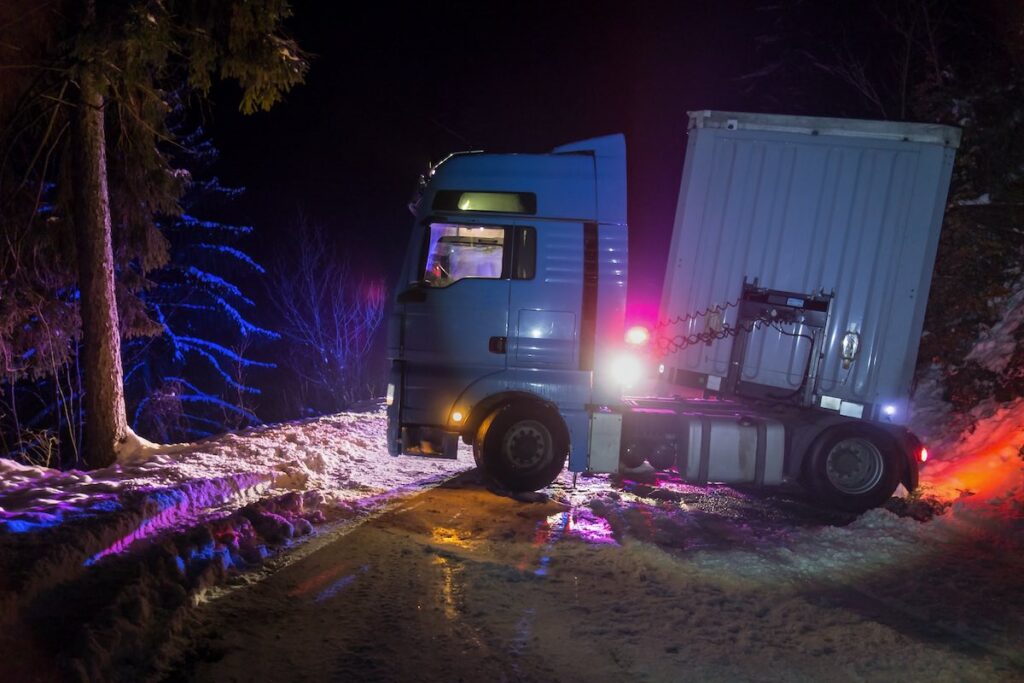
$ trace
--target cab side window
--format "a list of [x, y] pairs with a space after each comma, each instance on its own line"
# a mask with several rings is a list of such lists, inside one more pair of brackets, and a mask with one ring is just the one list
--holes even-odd
[[535, 269], [535, 232], [533, 228], [513, 228], [493, 226], [435, 223], [431, 223], [428, 230], [422, 282], [429, 287], [443, 288], [467, 278], [499, 279], [503, 278], [532, 279]]

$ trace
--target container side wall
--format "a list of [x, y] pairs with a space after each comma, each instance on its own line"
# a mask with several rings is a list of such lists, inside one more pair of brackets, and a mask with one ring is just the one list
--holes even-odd
[[[691, 130], [662, 303], [663, 320], [738, 300], [744, 278], [768, 288], [804, 293], [834, 292], [832, 315], [826, 334], [820, 384], [822, 393], [860, 403], [905, 405], [914, 365], [954, 151], [939, 144], [896, 140], [799, 134], [782, 132], [699, 128]], [[809, 342], [797, 335], [808, 331], [792, 325], [779, 329], [761, 328], [751, 335], [741, 379], [781, 389], [780, 393], [799, 388], [808, 362]], [[690, 372], [726, 376], [733, 339], [725, 339], [709, 345], [699, 344], [667, 358], [667, 364]], [[845, 333], [860, 334], [860, 353], [850, 368], [842, 368], [841, 344]], [[706, 331], [712, 316], [696, 318], [674, 333], [694, 334]], [[728, 309], [724, 321], [736, 325], [736, 309]]]

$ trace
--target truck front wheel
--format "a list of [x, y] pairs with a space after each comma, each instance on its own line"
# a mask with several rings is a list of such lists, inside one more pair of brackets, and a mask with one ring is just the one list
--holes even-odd
[[560, 420], [544, 407], [530, 404], [509, 404], [498, 409], [482, 422], [474, 446], [474, 454], [478, 465], [485, 476], [501, 487], [513, 491], [536, 491], [552, 483], [564, 467], [568, 451], [568, 440]]
[[820, 502], [826, 505], [853, 512], [861, 512], [880, 505], [890, 498], [900, 482], [901, 457], [895, 446], [883, 435], [874, 430], [853, 423], [836, 426], [824, 432], [812, 446], [806, 472], [809, 486]]

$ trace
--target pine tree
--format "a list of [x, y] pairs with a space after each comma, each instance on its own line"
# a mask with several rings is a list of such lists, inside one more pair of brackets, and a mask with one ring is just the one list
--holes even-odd
[[192, 212], [212, 212], [218, 203], [236, 197], [242, 189], [223, 187], [217, 178], [196, 179], [216, 159], [217, 151], [199, 130], [180, 139], [180, 155], [187, 158], [180, 166], [189, 168], [188, 190], [182, 200], [183, 214], [161, 222], [161, 228], [170, 245], [169, 263], [149, 276], [153, 284], [141, 296], [151, 317], [164, 327], [161, 337], [129, 339], [125, 349], [125, 386], [132, 429], [142, 429], [163, 441], [187, 439], [259, 423], [253, 404], [261, 392], [250, 379], [250, 374], [276, 365], [252, 359], [248, 352], [255, 344], [280, 338], [278, 334], [256, 324], [249, 318], [256, 305], [231, 278], [265, 274], [265, 269], [237, 246], [238, 241], [252, 232], [252, 228], [197, 218]]
[[[165, 124], [179, 92], [193, 100], [207, 96], [215, 79], [232, 79], [240, 84], [242, 113], [268, 109], [305, 76], [306, 57], [281, 29], [291, 10], [286, 0], [162, 0], [108, 3], [80, 0], [26, 7], [26, 13], [41, 12], [58, 39], [34, 37], [34, 51], [14, 53], [37, 55], [33, 64], [5, 64], [33, 71], [16, 98], [0, 89], [3, 166], [0, 176], [7, 250], [0, 279], [16, 284], [16, 295], [0, 306], [0, 322], [6, 330], [56, 328], [60, 308], [71, 308], [82, 316], [81, 339], [84, 350], [86, 460], [97, 467], [128, 454], [141, 443], [127, 424], [121, 380], [120, 338], [159, 333], [162, 324], [151, 319], [138, 295], [149, 285], [146, 274], [167, 262], [167, 243], [156, 225], [160, 216], [175, 216], [186, 183], [169, 158], [175, 140]], [[16, 333], [0, 345], [0, 356], [9, 378], [47, 372], [43, 359], [33, 360], [27, 334]], [[69, 358], [78, 326], [65, 324], [59, 343], [50, 343], [50, 361]], [[38, 230], [41, 196], [50, 183], [55, 183], [54, 204], [43, 230]], [[80, 299], [66, 287], [77, 271]], [[46, 251], [52, 258], [41, 267]], [[13, 54], [0, 53], [10, 63]]]

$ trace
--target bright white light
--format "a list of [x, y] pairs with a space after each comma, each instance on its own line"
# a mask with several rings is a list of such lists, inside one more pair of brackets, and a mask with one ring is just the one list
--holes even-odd
[[387, 387], [386, 398], [385, 402], [387, 406], [391, 406], [394, 402], [395, 386], [393, 383], [389, 383]]
[[540, 327], [535, 327], [530, 330], [530, 336], [533, 338], [539, 338], [543, 336], [543, 331]]
[[665, 372], [665, 366], [662, 362], [662, 364], [659, 364], [658, 369], [659, 374], [664, 374]]
[[620, 353], [611, 359], [608, 369], [610, 377], [615, 384], [624, 387], [630, 387], [641, 381], [644, 377], [644, 365], [640, 358], [630, 353]]
[[464, 416], [461, 411], [456, 410], [452, 412], [451, 416], [452, 422], [458, 423], [462, 421]]
[[650, 332], [645, 326], [633, 326], [628, 329], [625, 334], [625, 339], [626, 343], [636, 346], [646, 345], [650, 338]]
[[884, 414], [888, 416], [892, 416], [896, 414], [896, 408], [893, 404], [888, 404], [883, 407]]

